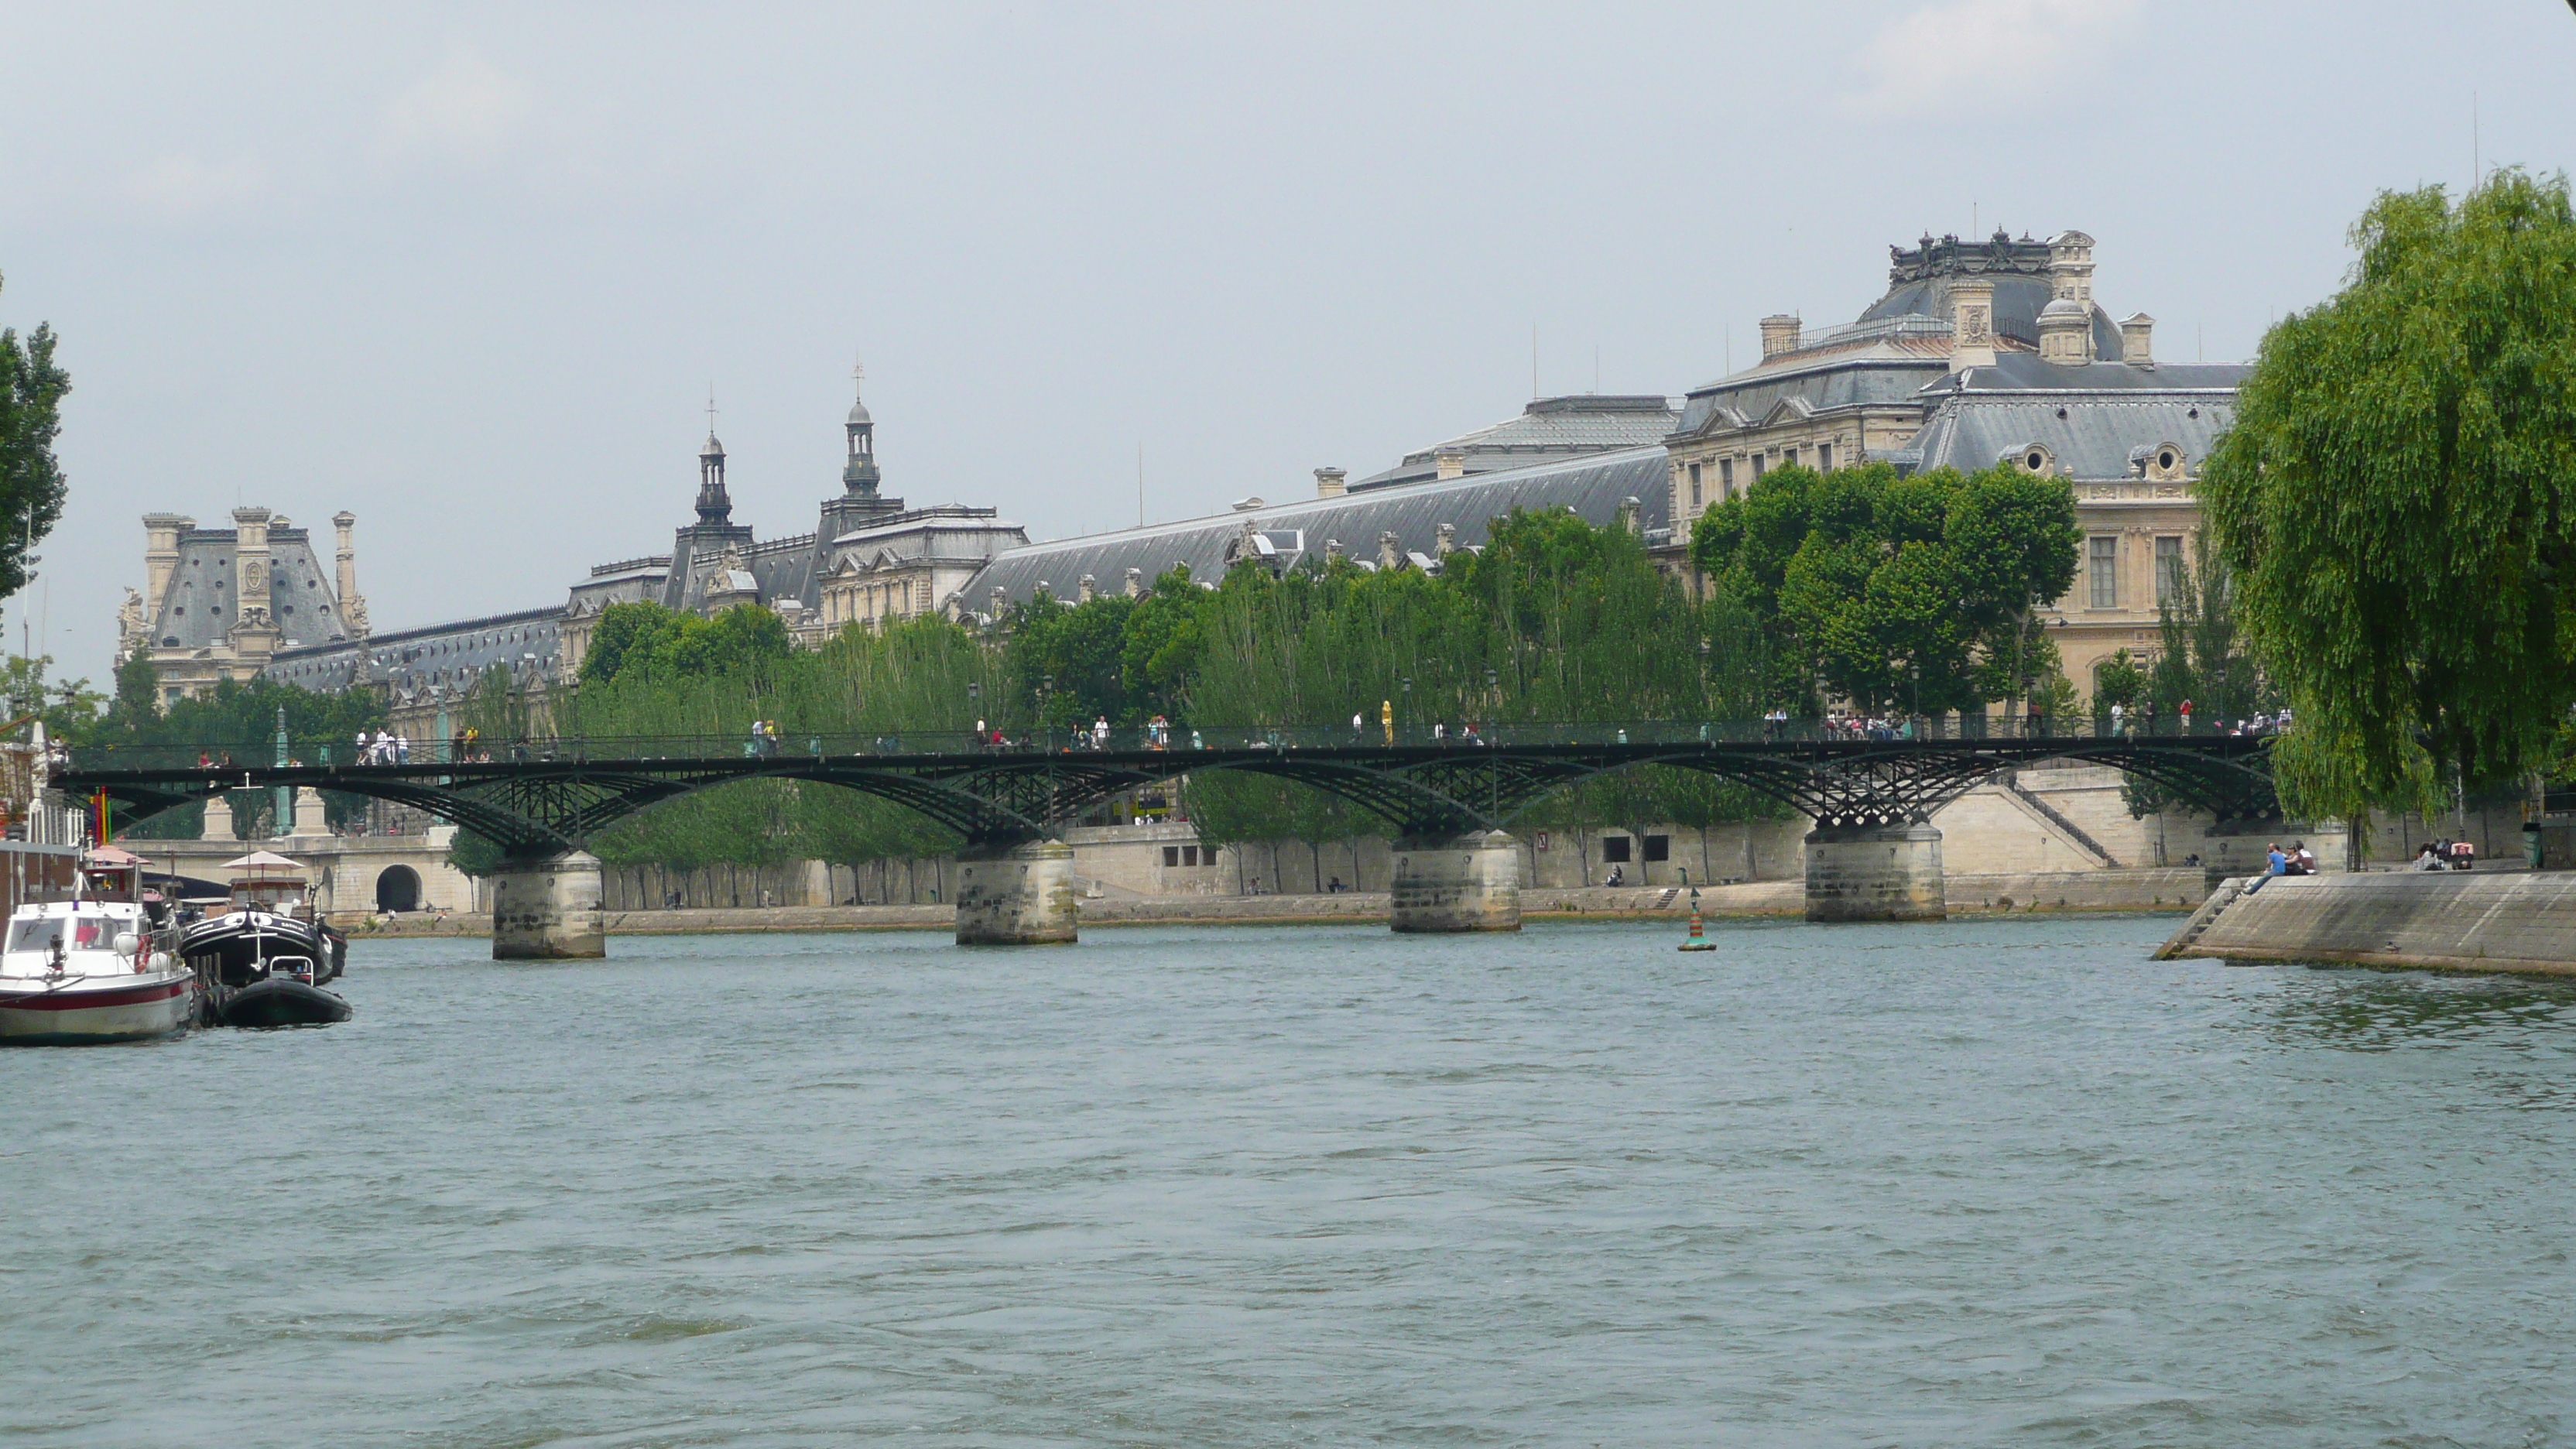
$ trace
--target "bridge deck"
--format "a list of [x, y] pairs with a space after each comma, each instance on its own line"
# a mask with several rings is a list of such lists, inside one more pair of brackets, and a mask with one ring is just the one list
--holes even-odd
[[220, 750], [161, 747], [80, 749], [50, 770], [52, 788], [105, 795], [141, 817], [233, 790], [308, 786], [400, 802], [477, 831], [522, 854], [570, 848], [636, 810], [686, 793], [746, 779], [811, 779], [902, 802], [983, 843], [1041, 838], [1084, 809], [1123, 792], [1196, 772], [1234, 770], [1296, 781], [1343, 796], [1412, 836], [1504, 829], [1547, 792], [1633, 765], [1661, 765], [1739, 782], [1829, 825], [1918, 822], [1995, 772], [2061, 758], [2105, 765], [2148, 779], [2185, 803], [2226, 817], [2275, 814], [2264, 736], [2060, 733], [1945, 738], [1788, 725], [1655, 723], [1508, 726], [1439, 738], [1420, 728], [1181, 729], [1031, 736], [786, 734], [775, 739], [538, 740], [492, 745], [434, 742], [401, 759], [332, 764], [326, 746], [302, 746], [317, 762], [242, 764]]

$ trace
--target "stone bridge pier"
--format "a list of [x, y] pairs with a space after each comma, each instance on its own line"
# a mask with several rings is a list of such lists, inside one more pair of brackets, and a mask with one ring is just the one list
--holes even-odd
[[959, 853], [955, 894], [955, 942], [960, 945], [1073, 943], [1078, 937], [1078, 911], [1074, 886], [1073, 849], [1059, 839], [970, 847]]
[[1397, 933], [1452, 933], [1520, 930], [1520, 862], [1517, 839], [1498, 830], [1453, 836], [1409, 837], [1398, 840], [1394, 854], [1390, 928]]
[[1820, 826], [1805, 837], [1805, 918], [1810, 921], [1935, 921], [1947, 919], [1940, 831], [1927, 823], [1854, 826]]
[[550, 856], [515, 858], [505, 861], [490, 882], [493, 922], [493, 957], [497, 960], [592, 959], [606, 956], [601, 863], [594, 855], [576, 850]]

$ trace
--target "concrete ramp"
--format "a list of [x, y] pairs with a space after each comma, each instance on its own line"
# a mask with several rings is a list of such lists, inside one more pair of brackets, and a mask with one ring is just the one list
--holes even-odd
[[2576, 974], [2576, 872], [2478, 874], [2403, 872], [2268, 878], [2251, 890], [2247, 882], [2227, 881], [2156, 956], [2255, 961], [2314, 961], [2463, 970]]

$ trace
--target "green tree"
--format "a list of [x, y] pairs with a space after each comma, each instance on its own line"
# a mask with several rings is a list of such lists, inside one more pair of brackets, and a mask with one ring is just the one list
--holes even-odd
[[2576, 250], [2568, 181], [2505, 170], [2452, 204], [2440, 187], [2380, 195], [2351, 230], [2358, 261], [2337, 296], [2272, 328], [2198, 489], [2237, 590], [2237, 609], [2252, 653], [2295, 710], [2296, 727], [2273, 752], [2286, 800], [2296, 811], [2350, 815], [2372, 805], [2424, 808], [2435, 781], [2459, 772], [2471, 786], [2509, 780], [2549, 758], [2576, 694]]
[[41, 720], [52, 737], [81, 740], [95, 727], [107, 698], [89, 686], [87, 678], [49, 682], [48, 673], [55, 661], [49, 655], [32, 658], [10, 658], [0, 665], [0, 696], [5, 696], [8, 720], [15, 721], [33, 717]]
[[158, 672], [147, 653], [137, 650], [117, 665], [114, 676], [114, 694], [101, 721], [102, 727], [138, 735], [156, 728], [162, 718]]
[[585, 684], [604, 682], [615, 679], [631, 654], [648, 655], [655, 640], [677, 625], [677, 616], [656, 602], [639, 601], [613, 604], [603, 609], [592, 629], [579, 674]]
[[763, 677], [779, 668], [793, 651], [783, 619], [775, 611], [753, 604], [736, 605], [711, 617], [677, 613], [650, 601], [615, 604], [603, 610], [584, 656], [581, 675], [585, 684], [612, 681], [633, 675], [675, 680], [735, 671]]
[[1014, 688], [1012, 705], [1040, 724], [1059, 730], [1086, 725], [1104, 716], [1114, 724], [1132, 723], [1143, 715], [1127, 687], [1125, 672], [1125, 627], [1138, 602], [1122, 594], [1104, 595], [1074, 606], [1041, 594], [1011, 615], [1004, 666]]
[[[280, 711], [285, 719], [289, 758], [307, 762], [350, 761], [356, 733], [386, 726], [385, 705], [371, 690], [326, 694], [263, 678], [221, 682], [204, 694], [153, 707], [158, 686], [148, 661], [130, 659], [118, 667], [118, 694], [112, 704], [76, 684], [82, 715], [48, 715], [63, 720], [57, 728], [81, 745], [133, 752], [146, 763], [171, 764], [197, 759], [267, 763], [274, 758]], [[273, 812], [273, 792], [255, 789], [230, 795], [239, 835], [254, 839], [268, 832]], [[153, 817], [126, 832], [142, 838], [189, 838], [201, 831], [202, 808], [193, 805]], [[327, 790], [322, 795], [327, 818], [337, 825], [353, 819], [371, 805], [365, 797]]]
[[1771, 682], [1772, 702], [1813, 711], [1819, 690], [1867, 712], [1939, 713], [1980, 708], [1990, 698], [2017, 699], [2056, 668], [2040, 612], [2072, 584], [2079, 538], [2072, 493], [2066, 482], [2001, 465], [1968, 476], [1946, 469], [1905, 477], [1883, 462], [1821, 474], [1801, 466], [1773, 470], [1748, 491], [1704, 513], [1693, 531], [1692, 554], [1701, 569], [1773, 634], [1778, 668]]
[[2111, 718], [2110, 712], [2115, 706], [2133, 719], [2137, 707], [2146, 696], [2147, 677], [2130, 651], [2124, 646], [2094, 666], [2092, 696], [2096, 728], [2107, 731]]
[[30, 546], [48, 535], [59, 518], [68, 487], [52, 449], [60, 430], [59, 405], [70, 389], [68, 374], [55, 363], [56, 339], [49, 326], [41, 325], [22, 339], [15, 329], [0, 329], [0, 598], [17, 594], [31, 578]]
[[1171, 716], [1180, 713], [1182, 694], [1205, 649], [1204, 619], [1213, 593], [1194, 582], [1186, 565], [1180, 565], [1157, 578], [1152, 589], [1129, 612], [1122, 627], [1119, 680], [1126, 695], [1144, 713]]

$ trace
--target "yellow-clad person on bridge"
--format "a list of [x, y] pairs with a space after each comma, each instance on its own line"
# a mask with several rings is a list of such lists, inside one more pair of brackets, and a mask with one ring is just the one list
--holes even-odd
[[1394, 714], [1391, 699], [1381, 701], [1381, 717], [1386, 743], [1390, 747], [1394, 742]]

